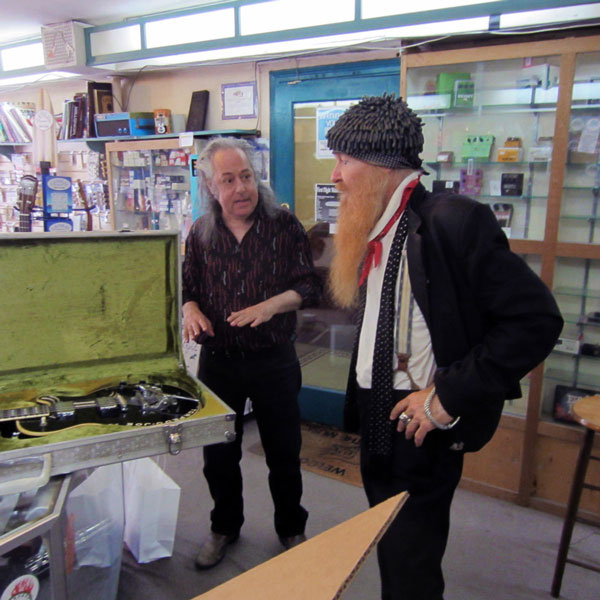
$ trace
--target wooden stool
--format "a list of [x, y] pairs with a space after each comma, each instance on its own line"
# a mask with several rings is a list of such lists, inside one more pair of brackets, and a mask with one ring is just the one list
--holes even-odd
[[595, 433], [600, 430], [600, 395], [584, 397], [573, 405], [573, 413], [576, 418], [586, 429], [582, 446], [580, 450], [573, 481], [558, 552], [551, 592], [556, 599], [559, 595], [566, 563], [570, 563], [589, 570], [600, 572], [600, 568], [590, 564], [568, 558], [568, 553], [575, 521], [590, 523], [577, 517], [581, 495], [583, 488], [599, 491], [600, 487], [585, 483], [586, 472], [590, 459], [600, 461], [600, 457], [591, 455]]

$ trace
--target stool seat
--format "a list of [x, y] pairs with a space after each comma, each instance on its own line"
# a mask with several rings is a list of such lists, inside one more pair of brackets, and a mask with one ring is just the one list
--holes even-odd
[[581, 425], [586, 427], [595, 431], [600, 431], [600, 395], [595, 395], [582, 398], [573, 404], [573, 413]]
[[551, 594], [555, 599], [559, 596], [566, 563], [573, 564], [583, 568], [599, 572], [600, 568], [591, 564], [568, 558], [568, 553], [575, 522], [579, 520], [577, 516], [582, 490], [585, 488], [600, 491], [600, 487], [585, 482], [585, 477], [590, 459], [595, 460], [600, 460], [600, 458], [591, 454], [596, 431], [600, 431], [600, 395], [595, 395], [582, 398], [573, 404], [572, 411], [576, 420], [586, 428], [575, 471], [560, 542], [552, 585]]

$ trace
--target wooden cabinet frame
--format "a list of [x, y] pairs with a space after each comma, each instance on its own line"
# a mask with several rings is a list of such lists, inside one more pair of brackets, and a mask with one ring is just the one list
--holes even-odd
[[[522, 418], [509, 415], [503, 415], [498, 432], [490, 444], [480, 452], [466, 457], [462, 486], [474, 490], [560, 514], [564, 511], [576, 457], [583, 433], [569, 426], [540, 419], [543, 377], [543, 366], [539, 365], [532, 373], [526, 416]], [[541, 277], [551, 289], [554, 280], [556, 260], [559, 256], [600, 260], [600, 245], [558, 242], [558, 235], [571, 110], [571, 102], [577, 55], [581, 53], [600, 52], [600, 35], [580, 37], [564, 37], [558, 39], [424, 52], [419, 51], [403, 53], [401, 61], [401, 96], [407, 98], [407, 77], [409, 69], [530, 57], [556, 56], [560, 58], [559, 92], [556, 110], [554, 137], [544, 233], [544, 239], [540, 241], [515, 239], [510, 241], [512, 250], [520, 254], [538, 255], [541, 259]], [[588, 502], [587, 513], [593, 520], [600, 520], [600, 507]], [[544, 482], [556, 482], [557, 489], [548, 494]], [[600, 480], [600, 469], [592, 473], [592, 479]]]

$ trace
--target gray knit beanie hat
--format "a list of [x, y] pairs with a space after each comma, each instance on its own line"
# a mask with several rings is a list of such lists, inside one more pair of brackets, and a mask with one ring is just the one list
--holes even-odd
[[422, 161], [419, 155], [422, 151], [424, 142], [421, 120], [400, 97], [395, 99], [394, 94], [385, 93], [381, 96], [364, 97], [359, 103], [348, 108], [328, 131], [326, 135], [329, 148], [335, 152], [339, 152], [366, 162], [392, 169], [412, 168], [421, 169]]

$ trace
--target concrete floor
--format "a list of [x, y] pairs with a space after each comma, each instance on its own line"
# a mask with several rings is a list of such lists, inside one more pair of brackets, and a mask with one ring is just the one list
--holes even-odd
[[[459, 489], [454, 502], [450, 539], [444, 562], [447, 587], [446, 600], [527, 600], [548, 599], [562, 526], [561, 518]], [[188, 600], [280, 553], [282, 548], [272, 527], [272, 506], [267, 484], [267, 472], [263, 457], [245, 451], [242, 466], [245, 478], [246, 521], [240, 538], [230, 549], [222, 563], [213, 569], [200, 572], [193, 565], [199, 543], [208, 530], [211, 501], [201, 470], [202, 450], [188, 450], [177, 456], [158, 457], [157, 461], [182, 488], [175, 546], [173, 557], [139, 565], [128, 551], [124, 551], [119, 586], [118, 600]], [[304, 505], [310, 512], [306, 535], [313, 536], [369, 508], [362, 488], [304, 471]], [[561, 595], [566, 600], [598, 600], [600, 596], [600, 574], [567, 565]], [[379, 596], [379, 575], [373, 552], [342, 597], [346, 600], [377, 600]], [[578, 524], [573, 539], [573, 551], [581, 558], [592, 560], [600, 558], [600, 530]], [[251, 418], [246, 424], [244, 447], [248, 448], [259, 439], [255, 422]]]

